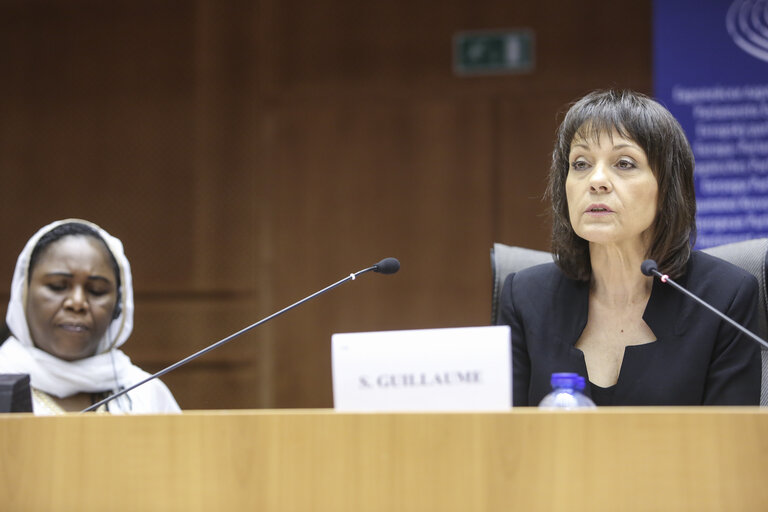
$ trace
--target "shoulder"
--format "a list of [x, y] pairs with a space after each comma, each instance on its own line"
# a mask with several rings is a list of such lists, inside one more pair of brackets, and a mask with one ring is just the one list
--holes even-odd
[[[128, 393], [131, 399], [130, 412], [135, 413], [157, 413], [180, 412], [180, 409], [172, 393], [165, 383], [156, 378], [145, 383]], [[135, 366], [131, 367], [131, 375], [129, 379], [132, 386], [150, 376], [147, 372]]]
[[146, 413], [157, 413], [180, 412], [180, 408], [168, 387], [161, 380], [155, 379], [136, 389], [140, 391], [138, 398], [138, 402], [133, 412]]
[[514, 284], [515, 287], [524, 286], [547, 286], [556, 285], [562, 282], [566, 278], [562, 272], [555, 263], [550, 262], [526, 268], [508, 276], [507, 283]]
[[717, 302], [724, 301], [727, 305], [738, 293], [757, 298], [758, 290], [758, 283], [756, 277], [749, 272], [727, 261], [700, 251], [693, 251], [688, 263], [686, 273], [682, 280], [685, 287], [698, 295], [709, 297]]
[[504, 287], [503, 294], [506, 300], [515, 302], [522, 301], [534, 307], [551, 307], [553, 303], [571, 299], [575, 294], [579, 294], [587, 284], [567, 278], [555, 263], [546, 263], [524, 269], [507, 277]]
[[757, 281], [754, 275], [747, 271], [727, 261], [701, 251], [693, 251], [689, 260], [685, 277], [689, 284], [696, 287], [697, 281], [703, 281], [711, 285], [731, 287], [743, 284], [757, 286]]

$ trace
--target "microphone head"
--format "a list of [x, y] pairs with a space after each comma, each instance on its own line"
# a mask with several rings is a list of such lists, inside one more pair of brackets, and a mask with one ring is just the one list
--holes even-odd
[[654, 276], [653, 272], [658, 270], [656, 262], [651, 259], [649, 259], [642, 262], [641, 267], [641, 271], [644, 275], [649, 276]]
[[390, 257], [382, 260], [374, 265], [374, 271], [379, 273], [386, 274], [393, 274], [397, 272], [400, 268], [400, 262], [395, 258]]

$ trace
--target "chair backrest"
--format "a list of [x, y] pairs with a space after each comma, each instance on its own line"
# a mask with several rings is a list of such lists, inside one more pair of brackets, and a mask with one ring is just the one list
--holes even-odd
[[535, 250], [519, 247], [514, 247], [499, 243], [494, 243], [491, 253], [491, 263], [493, 278], [492, 303], [491, 310], [491, 324], [495, 325], [498, 318], [499, 296], [506, 277], [512, 273], [515, 273], [525, 268], [543, 263], [552, 262], [553, 258], [550, 252]]
[[[755, 334], [765, 340], [768, 336], [768, 292], [766, 286], [766, 270], [768, 263], [768, 238], [760, 238], [703, 249], [705, 252], [727, 261], [751, 273], [757, 278], [759, 286], [758, 330]], [[760, 402], [762, 406], [768, 406], [768, 349], [761, 347], [762, 367], [761, 396]]]
[[[758, 330], [755, 334], [764, 339], [768, 339], [768, 290], [766, 284], [766, 269], [768, 265], [768, 238], [761, 238], [708, 248], [703, 251], [729, 262], [751, 273], [757, 278], [759, 286]], [[491, 323], [495, 324], [498, 318], [499, 297], [504, 281], [509, 274], [537, 264], [553, 261], [552, 256], [549, 252], [534, 250], [495, 243], [491, 251], [491, 262], [493, 277], [493, 284], [491, 310]], [[762, 367], [761, 398], [760, 403], [764, 406], [768, 405], [768, 349], [761, 347]]]

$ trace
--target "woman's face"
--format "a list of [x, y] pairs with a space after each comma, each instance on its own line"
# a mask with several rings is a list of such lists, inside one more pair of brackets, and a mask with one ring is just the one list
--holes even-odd
[[601, 244], [617, 244], [634, 243], [647, 250], [652, 235], [651, 228], [657, 212], [658, 184], [655, 176], [649, 165], [645, 151], [634, 141], [621, 137], [615, 130], [612, 134], [604, 133], [596, 140], [586, 140], [578, 136], [572, 141], [569, 157], [570, 164], [565, 186], [571, 224], [577, 235], [590, 242]]
[[104, 334], [112, 319], [117, 299], [117, 289], [115, 273], [106, 248], [99, 240], [89, 236], [68, 235], [50, 244], [40, 256], [29, 278], [26, 308], [26, 317], [34, 344], [42, 350], [62, 359], [72, 361], [94, 355], [99, 341]]

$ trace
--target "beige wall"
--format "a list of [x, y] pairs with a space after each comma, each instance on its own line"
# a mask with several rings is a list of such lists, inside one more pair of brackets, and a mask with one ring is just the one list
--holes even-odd
[[[72, 215], [95, 221], [123, 240], [134, 271], [136, 294], [136, 330], [124, 350], [146, 370], [158, 370], [351, 273], [390, 255], [401, 259], [403, 269], [394, 276], [369, 275], [289, 313], [164, 378], [185, 408], [331, 407], [330, 335], [345, 331], [477, 325], [488, 323], [490, 302], [489, 249], [494, 240], [546, 250], [548, 243], [547, 207], [541, 198], [555, 128], [564, 105], [590, 89], [616, 86], [651, 92], [651, 2], [593, 0], [563, 3], [451, 0], [440, 2], [415, 1], [203, 0], [10, 0], [0, 4], [0, 173], [4, 196], [0, 206], [0, 300], [6, 302], [13, 264], [24, 242], [41, 224]], [[536, 70], [529, 74], [485, 77], [455, 77], [451, 71], [451, 37], [457, 30], [530, 27], [536, 36]]]

